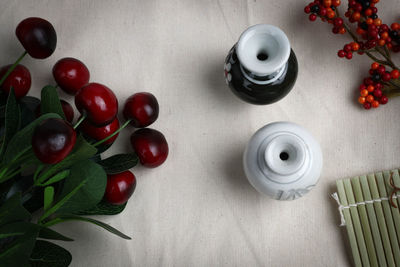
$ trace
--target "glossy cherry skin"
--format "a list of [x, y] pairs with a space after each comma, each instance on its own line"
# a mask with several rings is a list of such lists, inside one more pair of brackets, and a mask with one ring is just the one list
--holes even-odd
[[114, 205], [120, 205], [126, 203], [133, 193], [135, 189], [136, 185], [136, 178], [132, 172], [128, 171], [124, 171], [124, 172], [116, 174], [108, 175], [107, 178], [107, 182], [106, 189], [104, 197], [110, 203]]
[[[72, 123], [72, 122], [74, 118], [74, 111], [72, 107], [69, 103], [64, 100], [60, 100], [61, 105], [66, 119], [68, 122]], [[36, 117], [40, 117], [41, 115], [41, 107], [39, 103], [35, 111]]]
[[103, 85], [98, 83], [90, 83], [79, 90], [75, 97], [75, 104], [80, 113], [86, 115], [87, 119], [93, 124], [99, 126], [103, 126], [108, 124], [112, 122], [116, 116], [118, 111], [118, 103], [117, 99], [115, 95], [110, 89]]
[[88, 69], [83, 62], [77, 59], [73, 58], [63, 58], [58, 61], [54, 66], [52, 72], [53, 72], [53, 76], [59, 87], [65, 92], [71, 95], [75, 95], [82, 87], [88, 84], [90, 78], [90, 74]]
[[158, 118], [159, 112], [159, 107], [158, 102], [154, 95], [150, 93], [146, 92], [140, 92], [142, 93], [137, 93], [131, 96], [126, 100], [123, 111], [124, 116], [127, 120], [131, 118], [131, 125], [137, 128], [143, 128], [148, 126], [152, 124]]
[[[17, 65], [15, 69], [13, 70], [0, 87], [1, 90], [7, 94], [8, 94], [11, 88], [11, 86], [14, 90], [15, 95], [18, 100], [27, 94], [31, 86], [31, 75], [29, 71], [25, 66], [21, 65]], [[0, 70], [0, 78], [4, 76], [9, 68], [12, 66], [11, 65], [3, 66]]]
[[[107, 137], [119, 129], [120, 124], [118, 118], [116, 117], [110, 124], [103, 126], [98, 127], [95, 125], [91, 124], [88, 120], [84, 120], [79, 126], [79, 128], [83, 133], [92, 138], [98, 141], [105, 139]], [[115, 141], [118, 136], [118, 134], [117, 134], [112, 137], [103, 143], [107, 144], [111, 144]]]
[[31, 57], [38, 59], [43, 59], [48, 57], [52, 55], [55, 50], [57, 42], [57, 36], [54, 28], [50, 22], [41, 18], [33, 17], [25, 19], [19, 23], [16, 29], [16, 35], [19, 40], [26, 51]]
[[163, 134], [156, 130], [148, 128], [144, 128], [136, 131], [132, 134], [130, 139], [132, 147], [138, 156], [142, 165], [146, 167], [153, 168], [157, 167], [163, 163], [167, 158], [169, 151], [168, 144]]
[[61, 161], [70, 153], [74, 146], [76, 141], [76, 133], [72, 126], [69, 122], [56, 118], [49, 118], [40, 123], [35, 129], [32, 138], [32, 147], [35, 154], [38, 159], [44, 163], [49, 164], [53, 164], [57, 163]]

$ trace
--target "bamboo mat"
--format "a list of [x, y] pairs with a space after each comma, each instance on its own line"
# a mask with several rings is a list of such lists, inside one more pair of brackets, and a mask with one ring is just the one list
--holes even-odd
[[[355, 266], [400, 266], [400, 210], [391, 204], [391, 195], [394, 191], [394, 189], [400, 187], [399, 169], [391, 171], [380, 172], [373, 174], [365, 175], [337, 181], [337, 192], [332, 195], [339, 205], [339, 210], [341, 217], [341, 225], [346, 227]], [[400, 201], [400, 194], [395, 193], [392, 198], [393, 204], [399, 207]]]

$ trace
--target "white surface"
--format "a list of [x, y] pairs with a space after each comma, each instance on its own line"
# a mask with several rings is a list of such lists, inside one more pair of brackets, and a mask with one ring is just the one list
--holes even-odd
[[[173, 0], [169, 1], [139, 0], [110, 1], [0, 0], [0, 63], [4, 65], [12, 62], [23, 51], [13, 32], [19, 21], [29, 16], [43, 16], [53, 23], [58, 34], [58, 48], [51, 58], [41, 61], [28, 58], [22, 62], [32, 70], [33, 84], [32, 94], [37, 96], [42, 85], [54, 82], [51, 76], [51, 68], [59, 58], [68, 56], [77, 57], [86, 63], [90, 70], [92, 81], [104, 83], [116, 92], [121, 103], [131, 94], [141, 91], [150, 91], [156, 95], [160, 104], [160, 117], [152, 127], [162, 131], [169, 141], [170, 155], [165, 164], [156, 169], [134, 168], [138, 181], [137, 188], [124, 213], [117, 216], [100, 218], [134, 238], [130, 241], [125, 241], [94, 226], [83, 223], [68, 223], [57, 226], [58, 230], [77, 241], [64, 244], [73, 254], [73, 266], [350, 266], [350, 257], [346, 252], [344, 231], [338, 227], [339, 221], [336, 202], [328, 196], [335, 190], [336, 179], [400, 166], [400, 99], [390, 100], [387, 106], [367, 112], [361, 109], [355, 102], [358, 85], [367, 72], [370, 62], [365, 56], [355, 56], [353, 60], [339, 59], [336, 54], [350, 38], [331, 34], [331, 25], [320, 22], [310, 23], [303, 11], [306, 1]], [[255, 131], [267, 123], [282, 120], [293, 121], [307, 128], [321, 144], [325, 161], [322, 176], [317, 186], [303, 198], [290, 202], [275, 201], [256, 192], [245, 178], [241, 163], [242, 153], [248, 140]], [[267, 106], [255, 106], [244, 103], [232, 94], [223, 79], [224, 58], [241, 33], [249, 26], [259, 23], [277, 24], [286, 33], [299, 60], [299, 74], [297, 82], [291, 93], [280, 102]], [[379, 3], [379, 13], [388, 24], [397, 19], [400, 1], [386, 0]], [[130, 151], [128, 143], [129, 130], [123, 132], [109, 153]]]
[[[237, 55], [243, 67], [258, 76], [266, 76], [279, 71], [288, 61], [290, 53], [290, 43], [285, 33], [280, 29], [273, 25], [259, 24], [250, 27], [243, 32], [240, 37], [237, 46]], [[258, 55], [262, 53], [269, 57], [265, 60], [259, 60]]]
[[[317, 183], [320, 176], [323, 164], [322, 152], [320, 146], [311, 134], [301, 126], [291, 122], [274, 122], [267, 125], [258, 130], [250, 139], [243, 156], [243, 166], [246, 176], [251, 184], [260, 192], [266, 194], [275, 199], [282, 200], [293, 200], [303, 196], [309, 192]], [[280, 158], [282, 153], [286, 153], [288, 158], [284, 159]]]

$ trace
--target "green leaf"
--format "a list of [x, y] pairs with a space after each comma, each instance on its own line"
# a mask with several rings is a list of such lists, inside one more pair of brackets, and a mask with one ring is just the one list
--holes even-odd
[[107, 181], [107, 176], [103, 169], [97, 164], [89, 160], [87, 160], [75, 165], [71, 169], [71, 175], [65, 181], [63, 188], [61, 192], [61, 196], [65, 196], [75, 188], [83, 183], [84, 185], [79, 191], [79, 192], [72, 197], [60, 208], [59, 213], [71, 213], [89, 209], [95, 205], [100, 202], [104, 195], [105, 190]]
[[33, 224], [28, 224], [24, 226], [25, 233], [19, 236], [6, 246], [7, 247], [1, 251], [0, 256], [0, 262], [2, 266], [29, 266], [29, 259], [30, 255], [35, 243], [38, 233], [38, 227]]
[[29, 220], [31, 217], [30, 213], [21, 205], [21, 194], [17, 193], [7, 200], [0, 208], [0, 226], [6, 224], [13, 222], [20, 221]]
[[129, 153], [127, 154], [118, 154], [110, 157], [99, 162], [98, 162], [103, 168], [107, 174], [114, 174], [122, 172], [130, 169], [137, 165], [137, 164], [139, 160], [136, 154], [137, 153]]
[[75, 214], [80, 215], [115, 215], [121, 213], [125, 208], [127, 203], [125, 203], [121, 205], [113, 205], [108, 203], [104, 200], [103, 200], [95, 206], [87, 210], [78, 212]]
[[50, 186], [47, 186], [44, 191], [44, 207], [43, 207], [45, 211], [47, 211], [53, 202], [54, 198], [54, 187]]
[[103, 169], [97, 164], [89, 160], [84, 160], [72, 166], [70, 176], [66, 179], [59, 198], [58, 202], [52, 207], [42, 216], [41, 220], [56, 212], [72, 213], [88, 209], [99, 203], [104, 194], [107, 181], [107, 177]]
[[7, 149], [4, 155], [3, 163], [6, 164], [10, 163], [14, 158], [21, 156], [25, 152], [31, 148], [31, 141], [33, 133], [37, 125], [46, 119], [51, 118], [61, 118], [58, 114], [51, 113], [43, 115], [31, 123], [14, 135], [14, 136], [10, 141], [7, 147]]
[[56, 240], [67, 241], [72, 241], [74, 240], [61, 234], [49, 228], [42, 226], [40, 229], [39, 236], [38, 236], [39, 238]]
[[65, 117], [61, 104], [56, 88], [53, 86], [48, 85], [43, 88], [41, 92], [41, 114], [51, 113], [55, 113], [62, 117], [64, 119], [66, 118]]
[[69, 176], [70, 172], [70, 170], [65, 170], [58, 173], [52, 177], [44, 183], [40, 184], [36, 184], [39, 186], [46, 186], [60, 181], [64, 179]]
[[97, 220], [90, 218], [83, 217], [75, 215], [59, 215], [58, 217], [48, 223], [50, 225], [56, 224], [61, 222], [70, 221], [83, 221], [91, 223], [97, 225], [114, 234], [122, 238], [130, 240], [131, 238], [118, 230], [107, 224]]
[[11, 88], [8, 98], [5, 113], [5, 132], [3, 141], [1, 146], [0, 153], [0, 159], [1, 159], [6, 150], [7, 146], [12, 138], [18, 131], [20, 124], [20, 109], [17, 103], [15, 96], [14, 90], [15, 89]]
[[60, 171], [68, 168], [73, 165], [89, 158], [96, 154], [97, 149], [86, 141], [82, 136], [79, 136], [73, 149], [71, 153], [63, 160], [57, 164], [53, 165], [42, 175], [38, 178], [37, 183], [42, 183], [55, 174]]
[[34, 247], [29, 261], [30, 261], [31, 266], [36, 267], [43, 267], [47, 266], [52, 267], [62, 267], [69, 266], [72, 259], [72, 255], [65, 249], [53, 243], [47, 241], [41, 240], [37, 240]]

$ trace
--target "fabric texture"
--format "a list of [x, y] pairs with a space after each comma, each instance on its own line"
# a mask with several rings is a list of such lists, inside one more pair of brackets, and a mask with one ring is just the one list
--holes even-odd
[[[57, 225], [56, 230], [76, 240], [62, 243], [73, 255], [72, 266], [351, 266], [351, 255], [337, 209], [337, 203], [329, 196], [336, 190], [336, 179], [400, 167], [399, 123], [400, 99], [390, 100], [388, 104], [375, 110], [365, 111], [356, 102], [359, 84], [366, 75], [371, 61], [365, 56], [354, 55], [353, 60], [339, 59], [336, 54], [351, 38], [347, 35], [332, 35], [330, 25], [318, 21], [311, 24], [303, 10], [308, 1], [288, 0], [145, 0], [81, 0], [0, 0], [0, 64], [11, 64], [23, 51], [15, 35], [15, 28], [22, 19], [32, 16], [42, 17], [52, 22], [59, 36], [55, 53], [49, 59], [37, 60], [28, 57], [21, 63], [31, 69], [33, 84], [30, 95], [40, 96], [40, 88], [47, 84], [55, 84], [51, 72], [54, 62], [63, 57], [75, 57], [85, 62], [91, 73], [91, 81], [105, 84], [117, 94], [121, 111], [125, 99], [135, 92], [148, 91], [157, 96], [160, 106], [160, 117], [151, 127], [163, 132], [169, 142], [170, 153], [166, 162], [157, 169], [133, 168], [138, 180], [136, 190], [123, 213], [117, 216], [103, 216], [99, 218], [132, 237], [132, 241], [125, 241], [97, 227], [80, 222]], [[292, 121], [305, 127], [321, 143], [324, 159], [323, 173], [317, 186], [303, 198], [290, 202], [279, 202], [257, 193], [246, 180], [242, 166], [242, 153], [252, 134], [261, 127], [273, 121]], [[272, 105], [257, 106], [244, 103], [232, 94], [224, 82], [223, 69], [225, 56], [246, 28], [259, 22], [279, 26], [287, 34], [299, 63], [299, 75], [294, 89], [282, 100]], [[386, 0], [378, 3], [379, 15], [388, 24], [397, 19], [400, 1]], [[129, 128], [122, 132], [106, 156], [119, 152], [130, 152], [129, 136], [135, 129]], [[62, 98], [73, 104], [71, 97], [61, 93]], [[348, 2], [342, 0], [342, 15]]]

